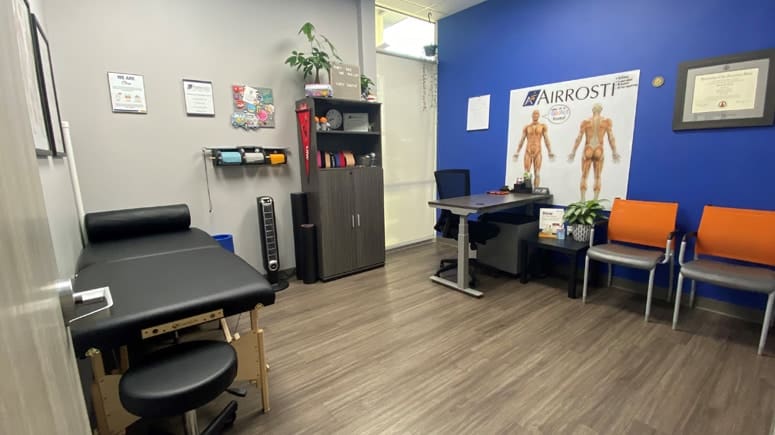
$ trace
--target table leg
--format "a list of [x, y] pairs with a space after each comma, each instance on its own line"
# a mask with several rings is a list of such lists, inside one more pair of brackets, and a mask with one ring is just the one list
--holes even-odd
[[457, 281], [454, 282], [447, 279], [435, 276], [430, 276], [431, 280], [446, 286], [475, 297], [482, 297], [484, 293], [468, 287], [469, 273], [469, 258], [468, 247], [469, 243], [468, 222], [466, 215], [459, 215], [458, 240], [458, 248]]
[[468, 224], [467, 216], [460, 215], [459, 219], [458, 236], [458, 254], [457, 277], [457, 284], [459, 288], [464, 289], [468, 288], [469, 270], [469, 254], [468, 247], [469, 243]]
[[524, 284], [528, 282], [528, 261], [527, 257], [528, 255], [528, 251], [527, 242], [521, 239], [519, 246], [519, 254], [520, 262], [519, 260], [520, 267], [519, 265], [520, 282]]
[[570, 269], [568, 285], [568, 298], [572, 298], [574, 299], [578, 297], [576, 292], [577, 282], [577, 262], [578, 260], [577, 253], [573, 253], [568, 255], [570, 263]]

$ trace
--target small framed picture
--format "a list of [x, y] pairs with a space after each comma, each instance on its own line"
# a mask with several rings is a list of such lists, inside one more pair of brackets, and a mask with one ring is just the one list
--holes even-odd
[[757, 51], [681, 63], [679, 67], [673, 122], [673, 130], [682, 130], [772, 125], [775, 120], [775, 48]]
[[112, 111], [115, 113], [124, 113], [147, 114], [147, 107], [143, 75], [126, 73], [107, 72]]
[[38, 85], [46, 123], [46, 131], [52, 154], [56, 157], [62, 157], [66, 155], [64, 143], [64, 138], [56, 88], [53, 71], [48, 40], [36, 16], [31, 13], [30, 18], [30, 27], [32, 28]]

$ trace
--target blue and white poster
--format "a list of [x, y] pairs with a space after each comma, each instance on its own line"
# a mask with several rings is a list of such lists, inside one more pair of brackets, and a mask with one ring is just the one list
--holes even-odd
[[[548, 187], [553, 195], [555, 204], [566, 205], [580, 200], [626, 198], [632, 149], [640, 70], [631, 71], [550, 84], [532, 86], [510, 91], [510, 102], [506, 177], [505, 184], [510, 185], [529, 172], [535, 186]], [[609, 209], [611, 201], [603, 204]]]

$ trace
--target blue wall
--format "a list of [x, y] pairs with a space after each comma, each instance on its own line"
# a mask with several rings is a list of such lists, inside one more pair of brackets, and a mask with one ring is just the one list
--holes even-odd
[[[677, 69], [680, 62], [775, 47], [775, 1], [771, 0], [617, 0], [545, 0], [533, 1], [491, 0], [439, 21], [438, 168], [468, 167], [472, 172], [472, 193], [503, 186], [505, 172], [510, 89], [636, 69], [642, 70], [628, 191], [629, 198], [680, 202], [679, 225], [683, 230], [697, 229], [703, 204], [764, 209], [775, 209], [775, 127], [675, 132], [671, 131]], [[475, 132], [465, 132], [467, 98], [491, 93], [490, 130]], [[698, 284], [698, 294], [751, 307], [763, 308], [765, 297]], [[663, 75], [667, 83], [661, 88], [650, 87], [651, 77]], [[629, 277], [646, 280], [646, 275], [621, 271]], [[667, 274], [660, 274], [658, 284], [667, 285]]]

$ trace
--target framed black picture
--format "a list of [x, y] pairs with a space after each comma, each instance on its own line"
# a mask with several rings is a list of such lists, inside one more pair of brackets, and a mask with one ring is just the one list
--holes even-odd
[[48, 40], [35, 14], [30, 14], [30, 26], [32, 30], [35, 55], [38, 85], [45, 118], [47, 135], [51, 150], [54, 156], [62, 157], [66, 155], [64, 143], [64, 138], [54, 77]]
[[679, 66], [673, 123], [673, 130], [684, 130], [772, 125], [775, 120], [775, 48], [682, 63]]
[[42, 157], [51, 155], [51, 146], [47, 135], [46, 122], [37, 75], [33, 35], [31, 24], [31, 16], [29, 5], [26, 0], [11, 0], [15, 30], [19, 44], [20, 65], [22, 74], [21, 80], [24, 91], [34, 148], [37, 156]]

